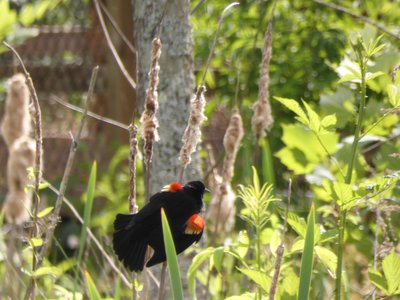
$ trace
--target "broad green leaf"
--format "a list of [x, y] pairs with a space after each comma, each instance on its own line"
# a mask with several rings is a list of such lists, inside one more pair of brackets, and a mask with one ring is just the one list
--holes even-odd
[[102, 299], [98, 290], [95, 283], [94, 282], [88, 271], [85, 271], [85, 275], [87, 287], [88, 288], [89, 298], [92, 300], [100, 300]]
[[238, 270], [244, 274], [249, 278], [252, 280], [266, 292], [269, 292], [269, 287], [271, 282], [271, 278], [267, 276], [268, 275], [264, 272], [252, 269], [238, 268]]
[[289, 212], [287, 221], [288, 223], [297, 234], [304, 238], [305, 237], [307, 225], [304, 219], [299, 217], [295, 213]]
[[308, 125], [310, 129], [316, 133], [319, 133], [320, 129], [320, 120], [318, 114], [312, 109], [308, 103], [303, 100], [302, 102], [306, 109], [309, 119], [309, 123]]
[[368, 72], [366, 75], [366, 82], [367, 82], [373, 79], [382, 75], [384, 75], [384, 73], [380, 71], [372, 73]]
[[382, 268], [387, 282], [388, 288], [388, 295], [395, 295], [400, 293], [400, 256], [392, 249], [391, 253], [384, 258], [382, 262]]
[[400, 95], [398, 86], [394, 84], [389, 84], [387, 90], [388, 94], [389, 102], [393, 107], [396, 107], [400, 105]]
[[51, 213], [51, 212], [53, 209], [53, 207], [48, 207], [44, 209], [37, 214], [38, 219], [39, 218], [42, 218], [46, 216]]
[[292, 99], [278, 97], [274, 97], [275, 99], [285, 106], [290, 110], [295, 113], [297, 117], [296, 118], [297, 120], [306, 125], [308, 125], [310, 121], [309, 121], [307, 116], [306, 114], [297, 101]]
[[165, 247], [169, 273], [171, 288], [174, 300], [183, 300], [183, 291], [180, 273], [179, 266], [177, 258], [176, 250], [173, 239], [172, 235], [166, 215], [162, 207], [161, 212], [162, 226], [164, 239], [164, 243]]
[[243, 259], [244, 259], [248, 251], [249, 247], [249, 242], [250, 244], [249, 237], [247, 231], [243, 230], [239, 232], [237, 242], [238, 244], [235, 250], [236, 250], [237, 254]]
[[338, 231], [337, 229], [334, 229], [326, 231], [322, 233], [321, 232], [319, 243], [323, 243], [329, 241], [338, 237]]
[[311, 282], [312, 273], [314, 256], [314, 245], [315, 223], [315, 208], [312, 204], [308, 218], [307, 222], [307, 226], [304, 247], [301, 263], [299, 288], [298, 297], [299, 300], [305, 300], [309, 299], [310, 286]]
[[215, 269], [219, 272], [221, 272], [221, 266], [222, 264], [225, 247], [222, 246], [215, 249], [213, 255], [213, 261]]
[[336, 278], [335, 272], [336, 272], [337, 261], [337, 257], [335, 253], [328, 249], [317, 245], [316, 247], [315, 245], [315, 252], [317, 256], [327, 268], [329, 271], [330, 275], [334, 278]]
[[335, 125], [336, 125], [337, 121], [336, 114], [332, 114], [325, 116], [321, 121], [321, 126], [326, 129], [327, 129]]
[[335, 199], [338, 204], [338, 205], [343, 206], [347, 205], [347, 204], [355, 199], [353, 189], [351, 185], [340, 182], [334, 182], [333, 185], [333, 190], [335, 194]]
[[377, 271], [372, 270], [374, 269], [369, 269], [368, 274], [370, 281], [378, 288], [386, 294], [388, 295], [388, 285], [386, 279]]

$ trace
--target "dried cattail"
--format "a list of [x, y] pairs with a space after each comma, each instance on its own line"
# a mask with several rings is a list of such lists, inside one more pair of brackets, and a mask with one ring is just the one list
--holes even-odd
[[31, 119], [29, 111], [29, 91], [25, 81], [24, 75], [20, 74], [16, 74], [9, 80], [9, 84], [4, 116], [1, 127], [1, 131], [6, 144], [10, 147], [16, 140], [22, 136], [28, 136], [31, 129]]
[[28, 137], [22, 137], [15, 141], [9, 150], [9, 157], [7, 165], [7, 177], [8, 187], [9, 191], [18, 190], [23, 192], [27, 185], [33, 185], [34, 178], [29, 178], [28, 169], [33, 168], [35, 164], [36, 146], [35, 142], [32, 138]]
[[157, 129], [158, 127], [158, 121], [156, 117], [156, 113], [158, 109], [158, 99], [157, 88], [159, 80], [159, 60], [161, 53], [161, 42], [159, 38], [155, 38], [152, 43], [152, 48], [150, 69], [149, 76], [149, 84], [148, 88], [146, 92], [146, 98], [144, 107], [144, 111], [140, 119], [141, 125], [141, 134], [144, 141], [144, 154], [145, 160], [147, 165], [149, 165], [152, 159], [153, 149], [154, 142], [159, 140]]
[[222, 182], [222, 178], [219, 176], [215, 178], [219, 183], [213, 191], [213, 196], [207, 210], [207, 214], [206, 218], [213, 221], [211, 228], [214, 232], [218, 231], [218, 233], [223, 232], [229, 232], [233, 229], [236, 210], [235, 207], [235, 202], [236, 196], [231, 187], [229, 183]]
[[191, 100], [191, 110], [187, 126], [183, 135], [182, 139], [183, 145], [181, 149], [179, 159], [181, 162], [184, 169], [191, 161], [191, 155], [195, 150], [198, 143], [201, 139], [201, 127], [202, 123], [206, 120], [206, 116], [204, 115], [204, 111], [206, 103], [204, 96], [204, 92], [206, 91], [205, 86], [199, 86], [196, 93], [195, 97]]
[[234, 166], [236, 159], [237, 153], [239, 149], [241, 140], [242, 140], [244, 134], [242, 118], [237, 107], [234, 107], [230, 121], [230, 122], [226, 131], [223, 142], [225, 150], [225, 157], [223, 165], [222, 173], [223, 181], [230, 183], [234, 174]]
[[253, 105], [254, 114], [252, 120], [252, 126], [256, 136], [257, 140], [265, 136], [265, 131], [271, 127], [273, 123], [273, 118], [271, 113], [271, 109], [269, 101], [269, 69], [270, 61], [272, 54], [272, 22], [269, 22], [265, 36], [264, 43], [262, 58], [262, 62], [260, 72], [259, 88], [259, 92], [258, 101]]
[[6, 198], [3, 209], [7, 221], [19, 225], [28, 220], [29, 218], [29, 212], [31, 207], [32, 195], [32, 190], [28, 190], [26, 193], [24, 190], [10, 190], [7, 195]]

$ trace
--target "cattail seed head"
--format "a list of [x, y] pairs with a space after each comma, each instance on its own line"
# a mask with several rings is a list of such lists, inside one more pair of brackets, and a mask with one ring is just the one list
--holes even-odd
[[234, 173], [234, 166], [236, 159], [237, 153], [239, 149], [241, 140], [242, 140], [244, 134], [242, 118], [237, 107], [235, 107], [232, 112], [232, 116], [231, 117], [230, 122], [226, 131], [223, 142], [225, 150], [225, 157], [223, 165], [222, 173], [223, 181], [228, 183], [232, 180]]
[[9, 80], [9, 84], [4, 116], [1, 126], [1, 131], [6, 144], [10, 147], [16, 140], [22, 136], [28, 136], [31, 129], [31, 117], [29, 111], [29, 91], [25, 81], [24, 75], [20, 74], [16, 74]]
[[9, 223], [13, 223], [19, 225], [28, 220], [29, 218], [29, 211], [31, 207], [32, 197], [32, 190], [27, 191], [21, 190], [10, 190], [7, 195], [5, 201], [3, 208], [6, 219]]
[[254, 114], [252, 120], [252, 127], [258, 140], [266, 135], [265, 130], [270, 129], [274, 121], [272, 116], [271, 109], [269, 101], [269, 71], [270, 61], [272, 54], [272, 22], [269, 22], [265, 36], [264, 43], [260, 73], [259, 88], [259, 92], [258, 101], [253, 105]]
[[195, 97], [191, 100], [191, 110], [187, 126], [183, 135], [182, 139], [183, 145], [180, 152], [179, 160], [180, 160], [184, 169], [191, 161], [191, 155], [195, 150], [197, 145], [201, 139], [201, 126], [203, 122], [207, 119], [204, 113], [206, 102], [204, 97], [204, 93], [206, 90], [205, 86], [199, 86], [196, 93]]
[[157, 132], [158, 125], [158, 121], [156, 117], [156, 113], [158, 109], [158, 95], [157, 90], [159, 79], [159, 69], [160, 71], [159, 61], [161, 53], [161, 42], [159, 38], [155, 38], [152, 43], [152, 48], [150, 69], [149, 76], [149, 84], [148, 88], [146, 92], [146, 97], [144, 107], [144, 111], [140, 119], [141, 125], [141, 135], [144, 141], [144, 155], [146, 164], [150, 164], [152, 158], [153, 148], [154, 143], [159, 140], [158, 131]]

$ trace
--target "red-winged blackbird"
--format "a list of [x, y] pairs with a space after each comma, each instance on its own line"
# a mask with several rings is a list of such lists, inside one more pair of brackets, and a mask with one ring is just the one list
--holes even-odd
[[203, 183], [199, 181], [193, 181], [188, 183], [184, 186], [179, 183], [174, 182], [164, 187], [161, 192], [156, 194], [151, 197], [149, 202], [136, 214], [125, 215], [123, 214], [118, 214], [114, 223], [113, 248], [119, 259], [132, 271], [142, 271], [145, 263], [145, 256], [148, 244], [155, 252], [145, 266], [149, 267], [166, 260], [166, 256], [162, 231], [161, 214], [161, 208], [164, 208], [171, 230], [174, 241], [177, 254], [179, 254], [201, 238], [205, 224], [203, 219], [199, 215], [203, 205], [203, 195], [206, 189]]

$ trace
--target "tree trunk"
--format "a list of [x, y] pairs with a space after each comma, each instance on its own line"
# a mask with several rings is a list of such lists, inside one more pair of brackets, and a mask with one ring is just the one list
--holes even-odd
[[[193, 70], [193, 44], [191, 28], [189, 19], [190, 9], [188, 0], [154, 0], [150, 1], [134, 0], [134, 37], [139, 59], [138, 102], [142, 111], [148, 80], [148, 75], [150, 62], [151, 42], [158, 32], [162, 43], [162, 52], [160, 60], [160, 74], [158, 90], [159, 108], [157, 117], [159, 121], [159, 132], [160, 140], [155, 146], [151, 171], [151, 189], [150, 194], [160, 190], [162, 186], [172, 181], [176, 181], [180, 170], [179, 152], [182, 145], [181, 138], [188, 121], [190, 105], [190, 100], [195, 88]], [[198, 155], [195, 154], [191, 166], [186, 170], [184, 181], [198, 179], [201, 173]]]

